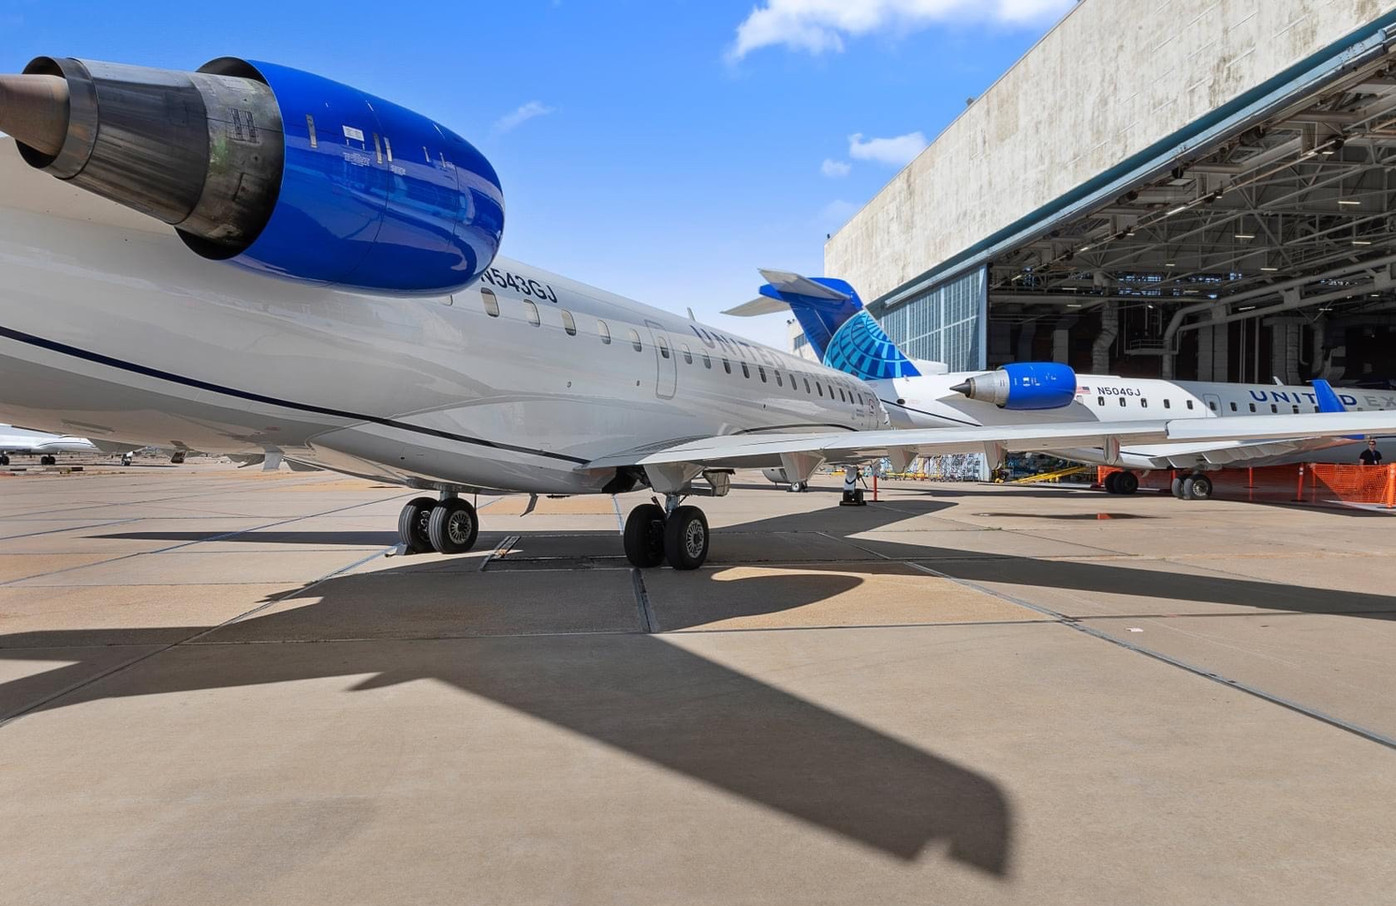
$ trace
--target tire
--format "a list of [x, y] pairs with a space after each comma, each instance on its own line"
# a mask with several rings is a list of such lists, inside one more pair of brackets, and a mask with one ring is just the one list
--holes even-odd
[[1118, 493], [1118, 478], [1121, 473], [1115, 472], [1111, 472], [1105, 478], [1103, 485], [1106, 492], [1113, 495]]
[[669, 516], [664, 529], [664, 552], [669, 565], [676, 570], [693, 570], [701, 567], [707, 558], [709, 547], [709, 531], [706, 517], [700, 508], [692, 506], [680, 506]]
[[1184, 479], [1175, 477], [1171, 481], [1170, 489], [1173, 496], [1178, 499], [1186, 499], [1183, 489]]
[[643, 504], [633, 509], [626, 520], [623, 535], [625, 553], [629, 562], [636, 568], [652, 568], [660, 565], [665, 560], [665, 519], [664, 510], [656, 504]]
[[428, 521], [427, 536], [432, 548], [440, 554], [458, 554], [468, 552], [474, 545], [478, 536], [479, 528], [476, 510], [469, 502], [458, 498], [450, 498], [436, 504], [431, 511]]
[[0, 466], [6, 466], [10, 465], [10, 459], [8, 455], [0, 454]]
[[1132, 495], [1139, 489], [1139, 478], [1135, 473], [1126, 471], [1126, 472], [1117, 473], [1116, 493], [1123, 495]]
[[407, 553], [412, 554], [429, 552], [433, 549], [427, 531], [432, 511], [438, 502], [430, 497], [419, 497], [408, 502], [400, 513], [398, 524], [399, 540]]
[[49, 455], [40, 456], [40, 465], [56, 465], [56, 457]]
[[1190, 477], [1183, 482], [1183, 489], [1185, 498], [1191, 500], [1207, 500], [1211, 498], [1213, 490], [1213, 485], [1209, 478], [1200, 475]]

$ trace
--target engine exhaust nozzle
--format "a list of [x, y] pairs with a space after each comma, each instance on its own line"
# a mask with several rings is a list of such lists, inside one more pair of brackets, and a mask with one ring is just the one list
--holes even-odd
[[0, 129], [13, 135], [26, 162], [52, 176], [174, 226], [189, 246], [206, 257], [225, 258], [238, 254], [254, 240], [267, 221], [279, 190], [283, 166], [283, 135], [279, 108], [270, 89], [239, 61], [216, 61], [196, 73], [74, 59], [37, 57], [18, 75], [0, 76]]
[[69, 109], [69, 94], [66, 80], [58, 76], [37, 74], [0, 75], [0, 130], [45, 155], [56, 156], [61, 150], [68, 131]]

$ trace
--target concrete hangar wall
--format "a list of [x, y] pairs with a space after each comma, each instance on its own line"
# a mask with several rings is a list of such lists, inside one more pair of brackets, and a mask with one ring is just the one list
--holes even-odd
[[1321, 375], [1351, 382], [1396, 378], [1396, 77], [1396, 0], [1084, 0], [826, 243], [825, 270], [857, 286], [889, 333], [914, 355], [969, 369], [1028, 359], [1067, 361], [1079, 370], [1224, 380], [1297, 381]]

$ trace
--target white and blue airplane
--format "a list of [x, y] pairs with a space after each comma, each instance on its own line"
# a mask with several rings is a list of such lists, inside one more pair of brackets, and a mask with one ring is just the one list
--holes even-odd
[[[1146, 420], [1071, 401], [1072, 418], [892, 430], [892, 411], [860, 379], [497, 255], [504, 228], [504, 198], [494, 168], [473, 146], [436, 121], [339, 83], [273, 64], [222, 57], [191, 73], [42, 56], [0, 86], [0, 170], [0, 412], [40, 428], [89, 423], [111, 439], [282, 459], [429, 491], [405, 505], [397, 523], [404, 550], [456, 553], [471, 549], [479, 529], [468, 493], [613, 494], [648, 487], [664, 500], [633, 509], [624, 530], [625, 552], [635, 567], [697, 568], [708, 553], [708, 522], [685, 497], [726, 494], [733, 468], [779, 466], [801, 481], [823, 464], [956, 451], [1100, 448], [1115, 459], [1121, 444], [1283, 442], [1396, 430], [1396, 413], [1273, 414], [1230, 420], [1207, 408], [1153, 406]], [[1009, 394], [1075, 394], [1076, 386], [1027, 384], [1019, 372], [1007, 372]]]
[[[724, 313], [747, 317], [788, 310], [794, 314], [821, 363], [861, 379], [884, 407], [894, 428], [917, 430], [974, 426], [1049, 424], [1087, 420], [1140, 423], [1166, 418], [1224, 417], [1396, 410], [1396, 392], [1344, 389], [1338, 392], [1322, 379], [1303, 386], [1184, 381], [1083, 374], [1057, 363], [1014, 363], [992, 372], [951, 373], [942, 363], [913, 360], [902, 352], [864, 308], [858, 294], [846, 281], [763, 270], [766, 282], [757, 298]], [[1112, 493], [1132, 494], [1139, 486], [1137, 471], [1179, 470], [1191, 473], [1174, 481], [1173, 494], [1190, 500], [1211, 497], [1212, 483], [1205, 473], [1228, 467], [1314, 462], [1356, 463], [1364, 445], [1361, 437], [1313, 436], [1113, 445], [1097, 447], [1052, 447], [1042, 450], [1079, 463], [1122, 467], [1107, 478], [1106, 489]], [[992, 461], [1001, 461], [1004, 450], [990, 445], [985, 451]], [[788, 480], [778, 469], [767, 475], [779, 484]]]

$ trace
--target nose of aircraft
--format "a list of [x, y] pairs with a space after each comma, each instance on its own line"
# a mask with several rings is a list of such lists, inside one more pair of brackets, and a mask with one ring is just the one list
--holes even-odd
[[67, 81], [63, 77], [41, 74], [0, 75], [0, 130], [11, 135], [24, 144], [45, 155], [56, 156], [61, 150], [68, 131], [69, 111], [69, 97]]

